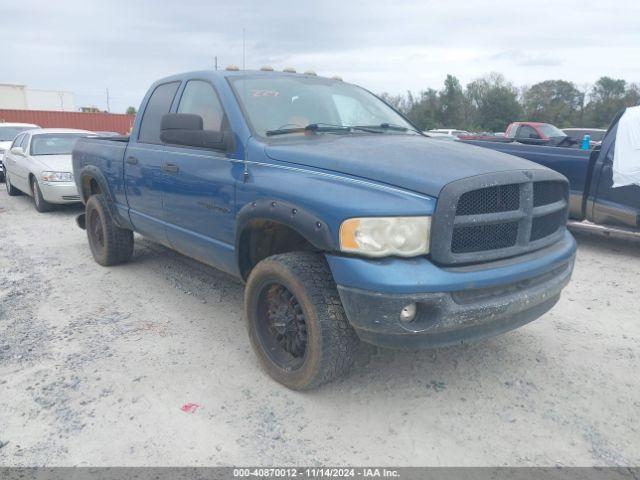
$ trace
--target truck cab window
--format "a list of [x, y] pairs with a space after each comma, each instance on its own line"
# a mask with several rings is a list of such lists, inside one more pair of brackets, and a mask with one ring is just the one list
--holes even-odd
[[160, 127], [162, 116], [169, 113], [172, 103], [180, 82], [172, 82], [160, 85], [154, 90], [146, 106], [141, 122], [138, 140], [143, 143], [149, 143], [158, 144], [162, 143], [160, 139]]
[[182, 113], [195, 114], [201, 116], [203, 120], [203, 129], [208, 130], [220, 131], [222, 128], [222, 122], [224, 115], [224, 111], [216, 93], [212, 85], [207, 82], [199, 80], [193, 80], [188, 82], [181, 97], [178, 109], [178, 113]]

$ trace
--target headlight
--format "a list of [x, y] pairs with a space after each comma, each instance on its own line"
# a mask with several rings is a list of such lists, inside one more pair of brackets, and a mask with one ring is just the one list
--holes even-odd
[[60, 172], [44, 171], [41, 175], [42, 181], [53, 182], [73, 182], [73, 174], [69, 172]]
[[346, 220], [340, 226], [340, 247], [342, 252], [350, 252], [372, 257], [396, 256], [411, 257], [427, 254], [429, 250], [429, 245], [431, 217], [372, 217], [368, 218], [354, 218]]

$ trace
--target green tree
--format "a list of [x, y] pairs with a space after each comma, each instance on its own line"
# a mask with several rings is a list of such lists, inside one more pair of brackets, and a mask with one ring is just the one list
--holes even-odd
[[572, 82], [561, 80], [547, 80], [536, 84], [525, 90], [523, 96], [524, 110], [527, 119], [531, 121], [537, 121], [550, 123], [562, 128], [571, 126], [579, 115], [582, 109], [584, 99], [582, 94]]
[[440, 101], [438, 93], [433, 89], [428, 89], [420, 93], [420, 99], [415, 99], [411, 93], [408, 94], [408, 101], [411, 106], [406, 116], [419, 128], [423, 130], [427, 130], [435, 128], [440, 125], [439, 121], [440, 105]]
[[459, 81], [455, 76], [448, 74], [444, 83], [444, 88], [440, 93], [439, 97], [440, 105], [440, 121], [443, 126], [454, 128], [464, 128], [465, 124], [465, 99], [463, 91]]
[[605, 76], [598, 79], [591, 90], [590, 97], [590, 101], [586, 108], [586, 118], [592, 127], [607, 127], [614, 117], [616, 113], [626, 106], [626, 82], [622, 79], [615, 79]]
[[129, 106], [126, 111], [127, 114], [131, 114], [135, 115], [137, 112], [136, 108], [132, 106]]
[[519, 120], [522, 115], [522, 108], [518, 100], [517, 91], [513, 85], [506, 81], [502, 75], [497, 73], [491, 73], [483, 77], [475, 80], [467, 85], [466, 94], [469, 123], [468, 128], [492, 131], [503, 131], [509, 123]]

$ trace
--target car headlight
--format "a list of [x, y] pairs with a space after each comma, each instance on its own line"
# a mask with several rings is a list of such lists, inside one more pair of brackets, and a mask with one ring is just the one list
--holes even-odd
[[346, 220], [340, 226], [340, 251], [360, 254], [372, 257], [397, 256], [408, 257], [423, 255], [429, 253], [429, 245], [431, 217], [371, 217], [367, 218], [354, 218]]
[[63, 172], [45, 171], [41, 173], [41, 177], [43, 181], [52, 182], [73, 182], [73, 174], [70, 172]]

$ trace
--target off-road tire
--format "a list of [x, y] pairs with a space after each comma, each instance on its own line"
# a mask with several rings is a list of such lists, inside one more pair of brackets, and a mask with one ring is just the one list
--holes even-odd
[[32, 177], [31, 184], [35, 208], [38, 212], [43, 213], [51, 211], [54, 207], [53, 205], [45, 200], [42, 195], [40, 188], [36, 179]]
[[131, 259], [133, 252], [134, 244], [133, 231], [118, 227], [114, 222], [103, 194], [97, 194], [91, 196], [88, 200], [86, 206], [86, 225], [87, 235], [91, 251], [96, 262], [101, 265], [106, 266], [110, 266], [125, 263]]
[[5, 172], [5, 185], [7, 192], [9, 196], [17, 196], [22, 194], [22, 192], [11, 184], [9, 177]]
[[[273, 378], [290, 389], [299, 390], [313, 389], [346, 373], [352, 365], [359, 342], [358, 338], [346, 317], [333, 277], [325, 259], [321, 254], [301, 252], [273, 255], [258, 263], [252, 271], [247, 281], [245, 292], [245, 314], [249, 335], [253, 348], [266, 372]], [[284, 368], [275, 361], [265, 349], [264, 335], [257, 327], [259, 322], [267, 322], [267, 316], [261, 313], [260, 298], [264, 291], [275, 284], [284, 286], [295, 298], [304, 315], [307, 335], [306, 351], [302, 365], [295, 369]]]

